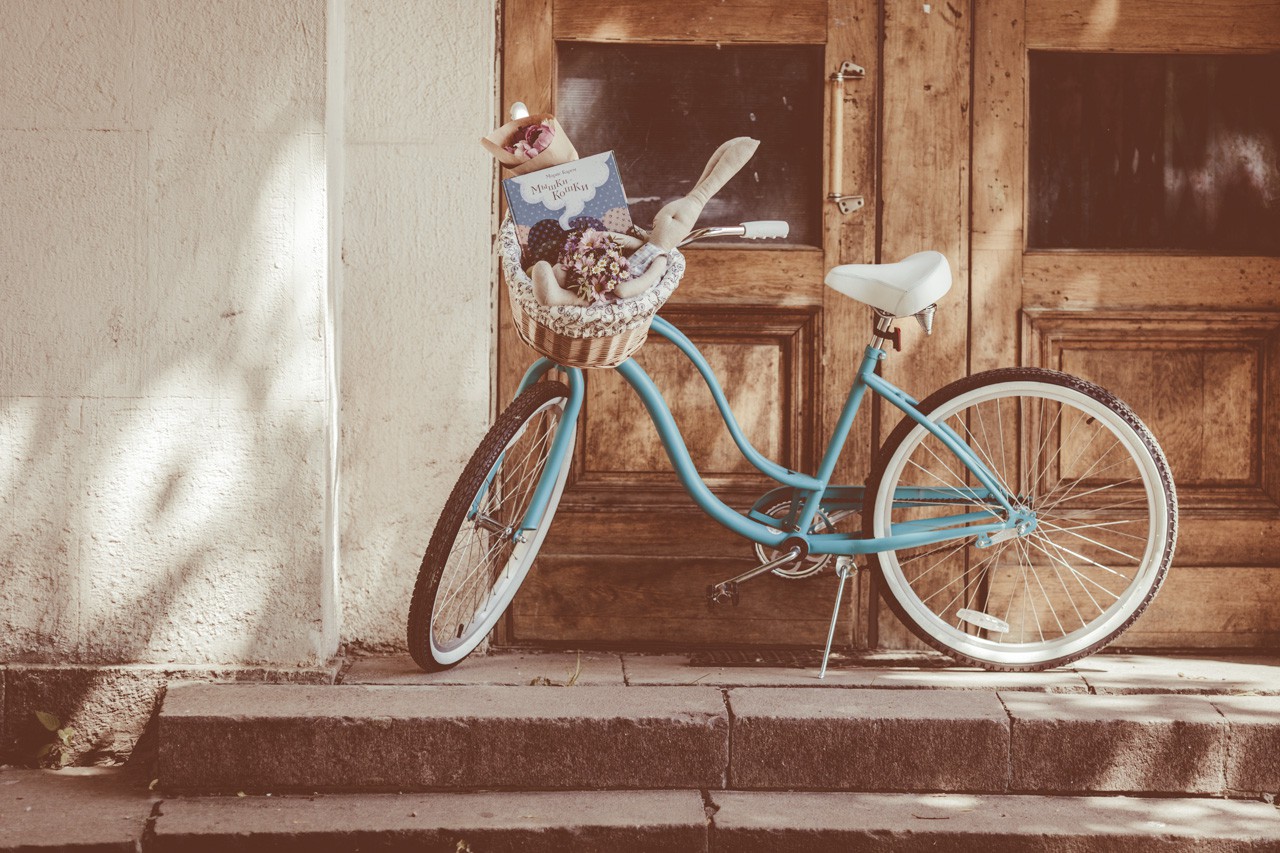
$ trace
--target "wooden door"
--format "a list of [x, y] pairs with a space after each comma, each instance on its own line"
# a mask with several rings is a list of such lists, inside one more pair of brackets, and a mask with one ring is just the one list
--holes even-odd
[[1175, 565], [1154, 604], [1123, 638], [1122, 645], [1153, 648], [1274, 646], [1280, 638], [1280, 372], [1280, 119], [1274, 96], [1280, 81], [1280, 3], [1269, 0], [1221, 0], [1199, 3], [1128, 2], [1092, 5], [1074, 0], [998, 0], [977, 5], [974, 53], [971, 368], [975, 371], [1014, 362], [1058, 368], [1096, 380], [1129, 402], [1157, 435], [1171, 462], [1181, 508], [1181, 527]]
[[[793, 241], [784, 246], [731, 245], [690, 248], [685, 279], [663, 313], [691, 337], [718, 372], [737, 417], [755, 447], [783, 464], [811, 472], [840, 409], [871, 327], [868, 310], [823, 287], [824, 270], [833, 264], [874, 260], [876, 248], [875, 126], [878, 11], [866, 0], [754, 0], [748, 3], [693, 4], [667, 0], [506, 0], [503, 17], [503, 105], [521, 99], [533, 110], [556, 111], [582, 155], [613, 148], [638, 222], [695, 180], [718, 142], [741, 134], [763, 139], [762, 149], [721, 195], [736, 199], [735, 220], [799, 217]], [[506, 643], [596, 645], [816, 645], [823, 640], [835, 586], [830, 572], [812, 581], [763, 577], [744, 587], [741, 607], [708, 610], [703, 589], [755, 564], [753, 548], [703, 516], [678, 485], [650, 422], [629, 386], [611, 371], [591, 371], [572, 473], [552, 529], [504, 627]], [[744, 510], [771, 485], [738, 456], [701, 379], [670, 345], [653, 339], [636, 358], [662, 387], [699, 469], [712, 488], [731, 505]], [[499, 396], [508, 400], [533, 354], [512, 334], [505, 296], [500, 301]], [[841, 149], [830, 151], [833, 119], [826, 78], [848, 59], [867, 69], [867, 80], [845, 86]], [[862, 483], [868, 465], [871, 437], [869, 418], [851, 436], [838, 481]], [[845, 192], [866, 196], [869, 206], [846, 215], [825, 199], [831, 156], [841, 158]], [[751, 99], [778, 81], [758, 81], [779, 68], [787, 73], [792, 95], [769, 89], [768, 104]], [[643, 96], [598, 82], [626, 65]], [[840, 642], [851, 643], [864, 619], [844, 619]], [[808, 188], [804, 196], [783, 193], [787, 175]], [[631, 114], [666, 110], [666, 124]], [[790, 126], [792, 144], [769, 134]], [[716, 209], [708, 207], [702, 223], [715, 224]], [[772, 181], [774, 189], [752, 194], [754, 186]], [[677, 183], [660, 186], [664, 168]], [[664, 162], [652, 163], [656, 145]]]

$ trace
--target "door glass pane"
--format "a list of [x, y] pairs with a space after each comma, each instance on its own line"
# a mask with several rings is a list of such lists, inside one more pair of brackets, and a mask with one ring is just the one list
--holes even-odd
[[746, 167], [710, 201], [699, 220], [701, 225], [728, 224], [760, 219], [785, 219], [791, 224], [791, 243], [821, 246], [823, 91], [821, 46], [669, 46], [560, 43], [556, 115], [582, 156], [614, 149], [634, 221], [647, 226], [662, 205], [687, 193], [697, 181], [710, 156], [722, 142], [741, 135], [761, 139], [761, 146]]
[[1030, 59], [1028, 246], [1032, 248], [1152, 249], [1279, 255], [1280, 244], [1280, 56], [1169, 56], [1032, 52]]

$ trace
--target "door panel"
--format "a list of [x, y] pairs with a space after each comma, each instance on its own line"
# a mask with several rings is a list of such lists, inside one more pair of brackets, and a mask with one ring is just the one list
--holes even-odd
[[[1015, 354], [1025, 364], [1067, 370], [1095, 380], [1132, 405], [1164, 446], [1177, 485], [1181, 514], [1179, 546], [1173, 569], [1154, 604], [1120, 641], [1130, 647], [1274, 646], [1280, 637], [1280, 618], [1266, 602], [1275, 600], [1280, 553], [1273, 545], [1280, 530], [1280, 449], [1274, 436], [1280, 380], [1280, 259], [1267, 254], [1229, 255], [1225, 249], [1238, 234], [1205, 244], [1213, 235], [1190, 235], [1201, 251], [1190, 253], [1164, 217], [1185, 215], [1185, 199], [1177, 195], [1189, 173], [1198, 181], [1224, 180], [1219, 166], [1187, 147], [1188, 137], [1215, 127], [1214, 119], [1183, 114], [1188, 67], [1228, 67], [1220, 59], [1184, 61], [1145, 59], [1136, 64], [1158, 75], [1143, 128], [1116, 125], [1107, 137], [1116, 148], [1100, 159], [1084, 138], [1054, 139], [1057, 163], [1030, 162], [1045, 147], [1028, 145], [1038, 109], [1059, 110], [1064, 104], [1036, 100], [1070, 95], [1029, 84], [1034, 50], [1076, 53], [1065, 65], [1082, 64], [1097, 73], [1134, 62], [1092, 58], [1086, 52], [1189, 54], [1275, 53], [1280, 47], [1280, 5], [1272, 2], [1115, 3], [1100, 12], [1080, 2], [1000, 0], [983, 5], [975, 29], [972, 341], [969, 359], [974, 370], [997, 367]], [[1111, 197], [1134, 248], [1029, 250], [1025, 227], [1031, 209], [1052, 209], [1051, 200], [1031, 193], [1055, 191], [1052, 184], [1029, 185], [1025, 176], [1047, 168], [1060, 175], [1093, 165], [1092, 181], [1129, 182], [1130, 190]], [[1248, 137], [1263, 148], [1280, 140], [1273, 128], [1227, 122], [1210, 148]], [[1248, 203], [1248, 192], [1228, 191], [1211, 202], [1219, 207]], [[1155, 251], [1132, 237], [1143, 232], [1179, 251]], [[1264, 176], [1277, 167], [1264, 155], [1251, 161]], [[1150, 192], [1170, 194], [1141, 218]], [[1235, 86], [1260, 86], [1259, 76], [1247, 73]], [[1201, 92], [1210, 111], [1230, 108]], [[1070, 192], [1084, 192], [1081, 180], [1068, 177]], [[1143, 116], [1127, 110], [1124, 121], [1142, 124]]]
[[[815, 225], [792, 244], [693, 247], [682, 284], [663, 312], [703, 350], [719, 375], [743, 430], [759, 450], [783, 464], [812, 471], [844, 401], [869, 330], [869, 312], [821, 285], [827, 266], [875, 259], [875, 205], [846, 216], [826, 201], [832, 118], [825, 76], [850, 59], [875, 74], [877, 12], [871, 3], [758, 0], [730, 4], [508, 0], [504, 10], [503, 104], [523, 99], [531, 109], [558, 112], [581, 154], [614, 148], [629, 197], [673, 198], [682, 192], [650, 178], [686, 139], [689, 163], [671, 165], [671, 177], [690, 185], [719, 141], [748, 134], [769, 142], [722, 193], [737, 209], [721, 215], [757, 219], [782, 218], [780, 194], [767, 188], [769, 169], [795, 175], [794, 183], [812, 186], [793, 202], [813, 210]], [[598, 645], [814, 645], [823, 641], [835, 585], [830, 574], [809, 582], [763, 577], [744, 587], [741, 607], [708, 612], [703, 589], [755, 564], [753, 547], [705, 518], [678, 485], [650, 421], [630, 388], [611, 371], [588, 371], [588, 392], [574, 466], [556, 522], [505, 626], [507, 643]], [[636, 357], [663, 390], [699, 470], [725, 502], [743, 510], [772, 485], [739, 457], [699, 375], [670, 345], [653, 338]], [[875, 199], [875, 85], [863, 82], [845, 88], [840, 159], [847, 191]], [[770, 50], [775, 62], [794, 55], [809, 88], [756, 108], [747, 90], [700, 108], [696, 99], [753, 85], [748, 62], [724, 80], [714, 64], [739, 47]], [[533, 354], [512, 333], [504, 294], [500, 302], [499, 395], [508, 400]], [[865, 419], [848, 443], [840, 482], [862, 483], [870, 453], [870, 419]], [[802, 98], [819, 110], [791, 142], [763, 130], [774, 112], [797, 106]], [[608, 109], [625, 106], [600, 94], [626, 79], [645, 80], [651, 88], [611, 127]], [[868, 620], [854, 617], [864, 590], [842, 619], [839, 642], [853, 643]], [[686, 79], [646, 65], [658, 56], [716, 79]], [[693, 100], [687, 111], [673, 115], [670, 104], [675, 96]], [[607, 70], [609, 51], [632, 71]], [[709, 205], [702, 224], [723, 224]], [[572, 76], [573, 86], [562, 87], [561, 65]], [[663, 135], [648, 145], [641, 132]], [[653, 212], [636, 200], [632, 209]], [[574, 134], [581, 125], [586, 146]]]

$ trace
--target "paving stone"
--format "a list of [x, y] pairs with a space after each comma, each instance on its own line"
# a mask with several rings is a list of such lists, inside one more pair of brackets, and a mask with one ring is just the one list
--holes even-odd
[[826, 789], [877, 791], [1002, 791], [1008, 783], [1008, 717], [995, 693], [970, 691], [908, 691], [806, 688], [774, 689], [731, 689], [729, 699], [733, 719], [729, 788]]
[[1061, 669], [1039, 672], [990, 672], [982, 670], [954, 667], [943, 669], [917, 669], [897, 668], [880, 671], [871, 685], [875, 688], [1017, 691], [1056, 693], [1088, 693], [1088, 686], [1078, 673], [1068, 669]]
[[577, 686], [624, 684], [620, 655], [595, 652], [541, 652], [511, 653], [503, 652], [481, 656], [472, 656], [454, 668], [438, 673], [425, 673], [406, 655], [369, 657], [356, 660], [343, 677], [343, 684], [512, 685], [564, 686], [572, 679]]
[[1193, 798], [1066, 797], [942, 794], [808, 793], [714, 791], [710, 795], [717, 810], [713, 816], [713, 846], [718, 853], [845, 853], [850, 850], [907, 853], [918, 851], [1027, 851], [1061, 850], [1073, 853], [1119, 853], [1196, 850], [1216, 853], [1280, 849], [1280, 811], [1265, 803]]
[[874, 679], [873, 675], [861, 667], [830, 669], [825, 679], [819, 680], [817, 667], [800, 668], [781, 666], [720, 666], [692, 665], [688, 654], [666, 655], [623, 655], [623, 666], [628, 685], [640, 686], [669, 685], [673, 686], [688, 685], [743, 687], [788, 687], [797, 686], [820, 687], [869, 687]]
[[1056, 792], [1143, 792], [1221, 794], [1225, 790], [1226, 723], [1206, 697], [1170, 695], [1045, 695], [1021, 692], [1000, 693], [1012, 720], [1011, 760], [1012, 790]]
[[728, 756], [728, 718], [721, 693], [711, 688], [514, 687], [330, 686], [190, 685], [171, 686], [160, 716], [160, 779], [166, 791], [364, 791], [496, 788], [552, 789], [722, 787]]
[[148, 791], [146, 779], [117, 768], [69, 768], [61, 771], [13, 769], [0, 770], [0, 851], [65, 850], [70, 851], [137, 851], [155, 800]]
[[1280, 794], [1280, 696], [1215, 696], [1210, 701], [1224, 717], [1228, 726], [1228, 749], [1226, 775], [1226, 786], [1230, 792]]
[[490, 853], [594, 851], [601, 853], [629, 850], [684, 852], [707, 850], [707, 820], [701, 795], [696, 791], [448, 793], [388, 795], [383, 794], [264, 797], [179, 798], [163, 802], [155, 825], [154, 850], [178, 853], [220, 853], [227, 850], [299, 851], [375, 849], [451, 853], [468, 850]]
[[969, 690], [1026, 690], [1046, 692], [1088, 692], [1088, 686], [1078, 674], [1068, 669], [1034, 673], [998, 673], [956, 666], [866, 665], [829, 668], [825, 679], [818, 679], [818, 666], [803, 668], [772, 666], [701, 666], [689, 663], [689, 655], [623, 655], [623, 663], [628, 685], [710, 685], [730, 687], [790, 687], [794, 686]]
[[1280, 657], [1255, 655], [1216, 655], [1170, 656], [1121, 654], [1099, 654], [1080, 661], [1073, 666], [1096, 693], [1175, 693], [1214, 694], [1247, 693], [1266, 695], [1280, 695]]

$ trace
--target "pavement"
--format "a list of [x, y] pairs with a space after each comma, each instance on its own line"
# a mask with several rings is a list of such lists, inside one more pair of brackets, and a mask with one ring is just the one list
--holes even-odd
[[[867, 656], [840, 662], [820, 681], [813, 665], [794, 665], [784, 656], [712, 653], [650, 655], [600, 652], [508, 652], [470, 660], [445, 673], [423, 674], [404, 656], [352, 659], [337, 680], [346, 686], [481, 687], [473, 695], [516, 696], [532, 717], [566, 685], [595, 688], [580, 695], [627, 696], [637, 686], [635, 713], [657, 720], [703, 717], [714, 730], [722, 709], [677, 707], [681, 686], [696, 705], [709, 693], [739, 696], [742, 760], [751, 754], [748, 737], [799, 720], [833, 703], [885, 692], [881, 703], [907, 724], [933, 703], [909, 691], [943, 691], [956, 714], [973, 720], [967, 737], [1003, 737], [985, 703], [998, 699], [1025, 744], [1053, 737], [1060, 760], [1035, 769], [1036, 778], [1055, 778], [1044, 791], [947, 793], [947, 767], [935, 768], [945, 792], [722, 790], [728, 788], [801, 787], [765, 754], [741, 766], [743, 786], [681, 779], [676, 764], [670, 790], [602, 790], [344, 793], [205, 797], [168, 795], [153, 783], [151, 768], [70, 768], [60, 771], [0, 768], [0, 850], [130, 850], [325, 849], [502, 850], [836, 850], [863, 849], [1280, 850], [1280, 815], [1270, 794], [1239, 796], [1203, 776], [1211, 752], [1230, 773], [1276, 773], [1280, 744], [1259, 740], [1246, 751], [1246, 737], [1273, 738], [1280, 687], [1280, 657], [1233, 654], [1157, 655], [1101, 654], [1051, 672], [1004, 674], [951, 666], [929, 654]], [[1165, 714], [1190, 753], [1150, 759], [1144, 780], [1174, 773], [1179, 781], [1157, 799], [1128, 796], [1124, 777], [1110, 783], [1116, 795], [1097, 796], [1097, 780], [1117, 769], [1087, 767], [1090, 732], [1105, 724], [1139, 756], [1155, 754], [1124, 727], [1159, 722]], [[700, 741], [691, 727], [690, 741], [672, 745], [673, 753], [695, 763]], [[1080, 773], [1095, 773], [1093, 789], [1063, 797]], [[1207, 708], [1234, 722], [1225, 747], [1214, 739], [1224, 726]], [[467, 706], [456, 715], [486, 725], [484, 711]], [[1233, 756], [1258, 755], [1259, 765], [1232, 767]], [[457, 691], [430, 691], [456, 702]], [[607, 727], [596, 749], [610, 747]], [[397, 715], [418, 717], [409, 703]]]

